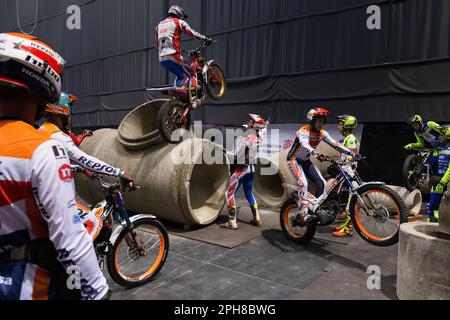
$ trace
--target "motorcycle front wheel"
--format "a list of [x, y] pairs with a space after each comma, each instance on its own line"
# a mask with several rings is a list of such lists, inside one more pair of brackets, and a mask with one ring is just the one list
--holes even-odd
[[158, 113], [157, 118], [158, 123], [159, 127], [159, 131], [164, 140], [172, 144], [176, 144], [181, 142], [185, 136], [189, 136], [189, 129], [191, 124], [189, 112], [185, 119], [182, 119], [182, 116], [185, 110], [185, 106], [176, 99], [173, 99], [166, 102], [161, 108]]
[[213, 100], [218, 101], [222, 99], [225, 93], [226, 87], [226, 82], [223, 70], [220, 65], [216, 63], [212, 63], [207, 73], [208, 81], [206, 88], [209, 95]]
[[309, 243], [313, 238], [315, 234], [316, 230], [316, 226], [312, 225], [307, 225], [302, 223], [299, 214], [299, 209], [297, 203], [292, 199], [288, 199], [283, 205], [280, 211], [280, 222], [281, 228], [283, 232], [287, 237], [289, 239], [299, 244], [305, 245]]
[[420, 183], [421, 173], [417, 174], [416, 172], [418, 168], [421, 164], [420, 162], [420, 158], [416, 155], [409, 155], [406, 159], [404, 163], [402, 172], [404, 184], [404, 187], [410, 191], [412, 191], [418, 188]]
[[399, 239], [400, 225], [408, 221], [408, 212], [405, 204], [403, 200], [396, 192], [384, 185], [372, 184], [362, 186], [358, 191], [359, 197], [353, 195], [350, 205], [350, 213], [353, 224], [356, 231], [364, 240], [373, 245], [383, 247], [390, 246], [396, 244]]
[[[133, 222], [134, 226], [133, 230], [123, 229], [108, 252], [107, 259], [107, 265], [108, 271], [112, 279], [118, 284], [127, 288], [131, 288], [140, 286], [150, 282], [157, 276], [164, 264], [168, 255], [169, 249], [169, 239], [168, 234], [164, 227], [159, 221], [149, 218], [143, 218]], [[139, 248], [135, 245], [139, 242]]]

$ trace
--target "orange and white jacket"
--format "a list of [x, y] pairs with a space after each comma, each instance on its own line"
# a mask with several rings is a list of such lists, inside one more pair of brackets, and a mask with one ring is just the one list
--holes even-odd
[[[41, 133], [31, 125], [19, 120], [0, 120], [0, 254], [36, 239], [49, 239], [53, 244], [58, 254], [58, 260], [67, 268], [74, 267], [81, 272], [81, 290], [84, 299], [101, 299], [107, 292], [108, 286], [98, 264], [92, 241], [83, 225], [73, 220], [77, 215], [73, 177], [66, 148]], [[0, 298], [19, 299], [47, 299], [52, 297], [51, 286], [53, 278], [47, 270], [31, 263], [17, 262], [0, 262], [0, 294]]]
[[122, 173], [121, 169], [113, 167], [106, 163], [98, 159], [87, 154], [80, 149], [75, 143], [70, 136], [61, 131], [57, 126], [49, 122], [46, 122], [41, 126], [39, 130], [46, 135], [51, 138], [57, 141], [67, 148], [70, 160], [79, 165], [93, 172], [106, 175], [118, 177]]
[[287, 158], [288, 161], [298, 159], [305, 161], [309, 159], [312, 153], [314, 155], [315, 150], [322, 140], [324, 141], [338, 151], [342, 152], [346, 154], [353, 154], [350, 150], [346, 148], [340, 143], [332, 138], [326, 130], [320, 130], [319, 132], [313, 131], [310, 125], [306, 125], [298, 130], [296, 134], [296, 138]]

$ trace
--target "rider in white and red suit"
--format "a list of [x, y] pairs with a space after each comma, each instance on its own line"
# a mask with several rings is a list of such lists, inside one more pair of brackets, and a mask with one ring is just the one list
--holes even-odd
[[253, 183], [255, 171], [255, 166], [258, 156], [260, 146], [268, 124], [261, 116], [250, 114], [250, 120], [247, 126], [247, 129], [254, 130], [254, 134], [248, 134], [237, 144], [233, 152], [226, 151], [228, 155], [234, 156], [236, 167], [233, 171], [227, 186], [226, 195], [229, 218], [226, 227], [234, 230], [238, 228], [237, 223], [237, 208], [235, 194], [242, 184], [245, 195], [250, 205], [253, 216], [253, 225], [261, 227], [262, 223], [256, 200], [253, 194]]
[[163, 67], [176, 76], [175, 84], [178, 88], [197, 87], [197, 79], [195, 70], [192, 69], [189, 63], [185, 62], [180, 52], [181, 48], [181, 36], [183, 32], [190, 37], [197, 40], [204, 41], [207, 45], [213, 42], [211, 39], [197, 32], [190, 27], [188, 23], [184, 20], [188, 18], [183, 9], [178, 6], [172, 6], [169, 10], [167, 18], [159, 23], [155, 31], [155, 44], [159, 50], [159, 59]]

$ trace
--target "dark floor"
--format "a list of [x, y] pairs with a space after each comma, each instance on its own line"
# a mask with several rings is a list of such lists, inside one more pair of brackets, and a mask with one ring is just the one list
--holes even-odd
[[[314, 240], [307, 247], [300, 246], [288, 240], [279, 230], [271, 229], [262, 232], [260, 236], [235, 248], [230, 249], [185, 238], [175, 235], [170, 236], [170, 254], [160, 276], [153, 282], [145, 286], [127, 291], [110, 281], [114, 299], [179, 299], [186, 300], [209, 299], [215, 300], [238, 299], [396, 299], [395, 289], [397, 258], [397, 246], [386, 248], [379, 248], [366, 243], [356, 234], [348, 244], [322, 240]], [[368, 278], [367, 269], [371, 264], [381, 267], [381, 290], [369, 290], [366, 283]]]

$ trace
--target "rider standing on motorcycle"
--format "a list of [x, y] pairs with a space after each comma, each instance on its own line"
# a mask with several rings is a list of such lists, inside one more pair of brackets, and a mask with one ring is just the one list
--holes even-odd
[[430, 181], [432, 187], [430, 197], [428, 209], [429, 221], [432, 222], [438, 222], [439, 216], [439, 209], [443, 194], [447, 188], [450, 181], [450, 126], [440, 127], [441, 132], [440, 139], [443, 145], [443, 149], [439, 152], [438, 161], [438, 167], [437, 174], [432, 177]]
[[254, 130], [255, 134], [246, 135], [236, 146], [233, 152], [227, 151], [227, 154], [233, 156], [236, 166], [228, 182], [227, 187], [226, 194], [228, 213], [228, 221], [225, 226], [229, 229], [235, 230], [238, 229], [237, 220], [237, 207], [235, 198], [235, 194], [242, 184], [244, 188], [244, 192], [250, 206], [253, 216], [253, 224], [258, 227], [262, 227], [262, 222], [257, 202], [253, 194], [253, 183], [255, 171], [255, 165], [258, 157], [259, 149], [263, 137], [268, 126], [269, 122], [264, 120], [260, 115], [250, 114], [250, 120], [246, 129]]
[[197, 84], [197, 78], [196, 71], [191, 68], [190, 64], [185, 62], [181, 54], [181, 36], [183, 32], [190, 37], [197, 40], [204, 41], [207, 46], [212, 43], [213, 40], [193, 30], [185, 20], [188, 18], [184, 11], [181, 7], [175, 5], [169, 9], [167, 18], [159, 23], [155, 31], [155, 44], [159, 51], [159, 59], [162, 66], [176, 76], [175, 86], [181, 89], [196, 88]]
[[[416, 143], [412, 143], [404, 146], [404, 150], [408, 150], [425, 148], [427, 144], [435, 149], [441, 149], [443, 146], [439, 138], [440, 136], [440, 127], [438, 123], [431, 121], [425, 123], [420, 115], [414, 115], [408, 120], [408, 124], [411, 125], [414, 130], [417, 141]], [[435, 150], [431, 156], [428, 163], [433, 174], [436, 170], [439, 154], [439, 150]]]
[[323, 193], [326, 183], [319, 170], [310, 160], [310, 155], [314, 156], [320, 161], [324, 161], [327, 157], [321, 154], [318, 154], [315, 150], [322, 140], [338, 151], [355, 157], [355, 154], [333, 139], [331, 137], [327, 131], [323, 130], [324, 125], [326, 122], [326, 117], [331, 113], [327, 110], [322, 108], [316, 108], [309, 111], [307, 115], [307, 120], [309, 124], [303, 127], [297, 132], [295, 141], [287, 157], [288, 167], [298, 182], [300, 191], [298, 197], [298, 205], [303, 221], [308, 224], [316, 222], [318, 217], [309, 213], [307, 200], [308, 184], [307, 178], [314, 182], [321, 185], [321, 189], [320, 193]]
[[116, 168], [91, 156], [80, 150], [76, 144], [70, 136], [62, 131], [67, 128], [73, 104], [76, 98], [72, 95], [63, 92], [58, 103], [50, 104], [45, 108], [44, 117], [48, 120], [40, 127], [40, 131], [51, 137], [53, 139], [59, 142], [67, 148], [69, 157], [73, 162], [90, 171], [110, 176], [119, 177], [124, 187], [129, 185], [131, 190], [136, 189], [136, 181], [128, 175], [122, 169]]
[[[338, 118], [338, 129], [340, 133], [344, 136], [344, 139], [340, 141], [341, 144], [357, 155], [359, 153], [360, 143], [356, 137], [354, 136], [353, 131], [357, 126], [357, 118], [351, 115], [339, 115]], [[351, 219], [348, 213], [348, 208], [350, 199], [349, 197], [346, 211], [337, 219], [345, 222], [336, 228], [333, 233], [333, 236], [338, 237], [343, 237], [348, 236], [352, 234], [353, 230]], [[341, 154], [341, 160], [345, 160], [349, 157], [345, 154]]]
[[[67, 153], [62, 145], [39, 132], [34, 124], [41, 116], [46, 104], [58, 101], [61, 90], [61, 78], [64, 61], [57, 52], [47, 44], [32, 36], [15, 33], [2, 33], [0, 37], [0, 279], [0, 300], [7, 299], [39, 300], [44, 299], [100, 299], [109, 297], [108, 285], [99, 267], [95, 251], [91, 239], [82, 225], [74, 223], [73, 219], [77, 214], [73, 178]], [[77, 275], [81, 289], [68, 281], [68, 275]]]

